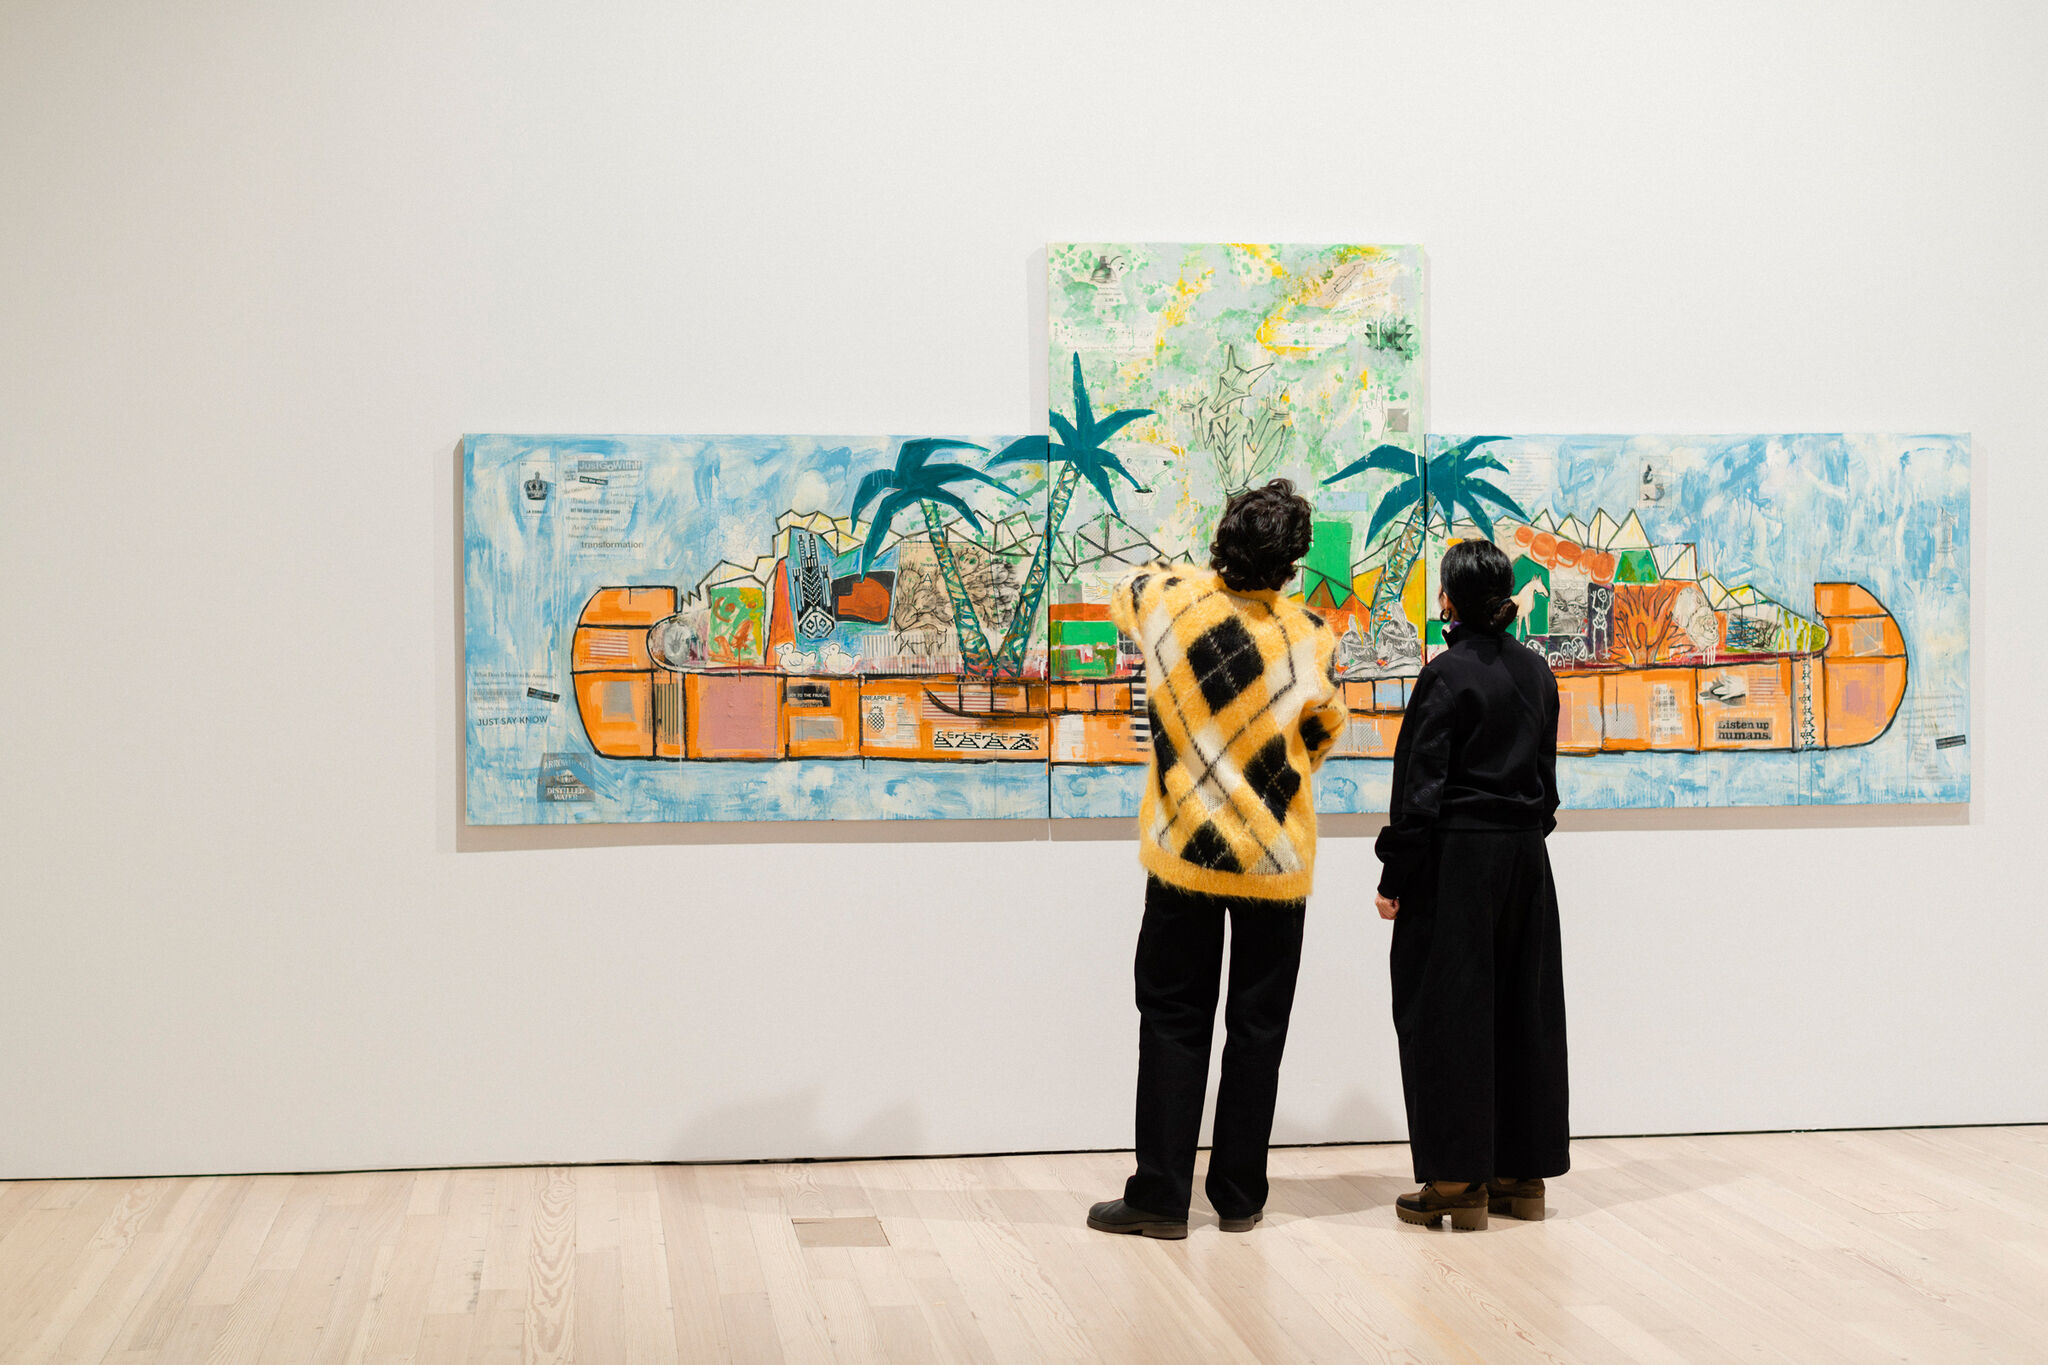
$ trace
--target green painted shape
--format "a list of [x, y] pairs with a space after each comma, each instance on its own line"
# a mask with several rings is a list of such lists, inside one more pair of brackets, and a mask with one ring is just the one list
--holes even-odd
[[1061, 620], [1052, 622], [1053, 641], [1057, 645], [1115, 645], [1119, 632], [1113, 622], [1090, 620]]
[[1620, 556], [1613, 580], [1618, 584], [1654, 584], [1661, 581], [1652, 551], [1648, 549], [1625, 550]]
[[1352, 528], [1348, 522], [1336, 520], [1318, 520], [1313, 523], [1311, 545], [1303, 561], [1305, 585], [1309, 573], [1331, 580], [1332, 591], [1340, 602], [1349, 592], [1348, 585], [1351, 575], [1351, 544]]
[[1053, 667], [1057, 676], [1068, 678], [1108, 677], [1113, 673], [1116, 659], [1118, 631], [1114, 623], [1103, 621], [1053, 621], [1052, 626]]

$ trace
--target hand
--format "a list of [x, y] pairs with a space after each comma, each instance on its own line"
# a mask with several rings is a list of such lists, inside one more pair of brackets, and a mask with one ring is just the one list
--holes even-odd
[[1391, 921], [1395, 919], [1399, 909], [1399, 899], [1376, 894], [1375, 901], [1380, 917], [1384, 920]]

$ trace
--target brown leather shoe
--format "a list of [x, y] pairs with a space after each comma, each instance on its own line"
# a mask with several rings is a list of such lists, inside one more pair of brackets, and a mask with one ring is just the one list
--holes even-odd
[[1156, 1239], [1179, 1240], [1188, 1237], [1188, 1224], [1185, 1218], [1176, 1220], [1135, 1208], [1118, 1199], [1094, 1204], [1089, 1211], [1086, 1224], [1093, 1230], [1126, 1235], [1139, 1235]]
[[1543, 1179], [1516, 1180], [1493, 1178], [1486, 1183], [1489, 1211], [1494, 1214], [1530, 1221], [1542, 1221], [1546, 1214], [1545, 1187]]
[[1452, 1228], [1459, 1231], [1483, 1230], [1487, 1227], [1489, 1207], [1487, 1184], [1471, 1183], [1461, 1194], [1440, 1193], [1435, 1184], [1425, 1184], [1418, 1192], [1398, 1197], [1396, 1205], [1397, 1217], [1406, 1223], [1436, 1227], [1448, 1213]]
[[1222, 1232], [1237, 1233], [1250, 1232], [1263, 1218], [1263, 1211], [1259, 1210], [1240, 1218], [1223, 1217], [1219, 1214], [1219, 1227]]

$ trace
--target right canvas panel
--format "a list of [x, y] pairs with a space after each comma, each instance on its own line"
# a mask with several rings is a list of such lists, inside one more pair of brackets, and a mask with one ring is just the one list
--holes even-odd
[[[1521, 614], [1514, 631], [1548, 656], [1561, 687], [1559, 787], [1566, 808], [1962, 802], [1969, 800], [1969, 441], [1967, 435], [1430, 436], [1429, 601], [1435, 602], [1435, 568], [1451, 540], [1490, 536], [1512, 559]], [[1441, 650], [1440, 628], [1432, 621], [1427, 650]]]

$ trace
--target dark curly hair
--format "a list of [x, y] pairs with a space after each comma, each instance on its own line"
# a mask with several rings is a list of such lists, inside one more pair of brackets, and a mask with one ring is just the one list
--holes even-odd
[[1211, 548], [1211, 567], [1219, 573], [1228, 589], [1239, 592], [1281, 589], [1294, 575], [1296, 562], [1309, 551], [1312, 537], [1312, 506], [1285, 478], [1237, 493], [1229, 499], [1218, 524]]
[[1461, 623], [1497, 629], [1506, 627], [1516, 619], [1519, 609], [1513, 598], [1513, 571], [1507, 555], [1488, 540], [1463, 540], [1451, 546], [1441, 562], [1440, 582]]

